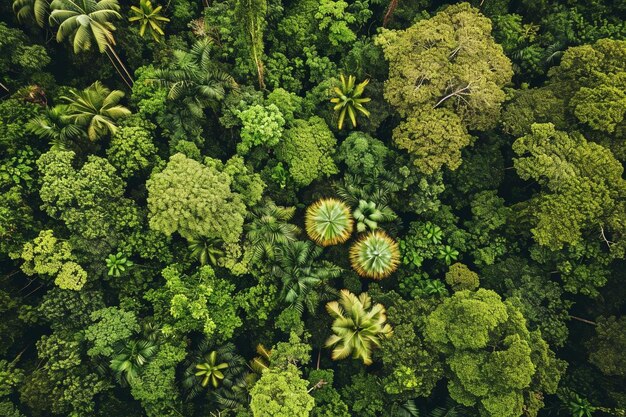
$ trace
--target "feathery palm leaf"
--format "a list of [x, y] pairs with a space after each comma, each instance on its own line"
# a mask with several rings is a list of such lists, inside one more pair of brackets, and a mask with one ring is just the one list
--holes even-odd
[[14, 0], [12, 7], [15, 14], [20, 22], [31, 21], [35, 21], [37, 25], [43, 28], [46, 23], [50, 9], [50, 4], [48, 0]]
[[47, 108], [43, 115], [38, 116], [28, 122], [26, 126], [27, 130], [41, 138], [49, 140], [53, 148], [60, 149], [69, 149], [74, 142], [83, 139], [87, 138], [86, 132], [77, 125], [69, 123], [67, 119], [67, 105], [58, 105], [51, 108]]
[[154, 341], [147, 339], [131, 339], [121, 343], [116, 354], [110, 362], [110, 366], [120, 381], [128, 383], [139, 375], [141, 368], [151, 360], [158, 350], [158, 344]]
[[284, 245], [291, 241], [295, 241], [301, 230], [295, 225], [288, 223], [295, 213], [295, 208], [277, 206], [273, 201], [268, 201], [263, 205], [252, 210], [250, 223], [245, 226], [246, 234], [246, 238], [252, 249], [252, 260], [258, 262], [265, 258], [272, 260], [275, 256], [276, 247]]
[[400, 188], [392, 179], [389, 174], [383, 173], [377, 177], [370, 177], [364, 178], [351, 174], [346, 174], [342, 180], [332, 185], [338, 195], [351, 206], [355, 206], [359, 204], [360, 200], [371, 201], [379, 205], [386, 205], [392, 200], [393, 196]]
[[320, 262], [316, 259], [321, 255], [322, 249], [307, 241], [294, 241], [280, 247], [276, 258], [277, 262], [272, 271], [274, 275], [282, 281], [283, 285], [281, 296], [284, 300], [300, 312], [306, 307], [310, 314], [314, 312], [320, 299], [330, 296], [333, 292], [328, 284], [329, 280], [339, 277], [342, 268], [328, 262]]
[[381, 231], [374, 231], [364, 236], [352, 245], [350, 249], [350, 259], [353, 269], [361, 276], [376, 279], [382, 279], [388, 276], [396, 270], [400, 261], [400, 253], [398, 245], [394, 240], [385, 233]]
[[65, 118], [73, 124], [81, 126], [86, 129], [87, 135], [90, 140], [94, 141], [106, 135], [115, 133], [117, 129], [116, 120], [127, 116], [132, 113], [125, 107], [118, 104], [125, 94], [121, 91], [117, 90], [112, 91], [105, 87], [98, 81], [81, 91], [71, 91], [71, 96], [64, 96], [60, 98], [68, 104]]
[[329, 337], [326, 342], [326, 347], [333, 347], [332, 356], [333, 360], [343, 359], [351, 355], [355, 358], [359, 358], [367, 365], [372, 363], [371, 356], [373, 349], [380, 346], [382, 338], [390, 338], [393, 332], [390, 325], [386, 323], [386, 309], [380, 304], [372, 305], [371, 299], [367, 293], [363, 293], [358, 296], [345, 289], [341, 291], [339, 301], [327, 302], [326, 309], [333, 319], [332, 330], [334, 334]]
[[120, 7], [117, 0], [53, 0], [50, 6], [52, 10], [49, 17], [49, 25], [58, 27], [56, 39], [59, 43], [69, 38], [73, 45], [74, 53], [90, 50], [94, 41], [99, 49], [102, 54], [109, 47], [116, 44], [113, 34], [116, 28], [111, 22], [122, 17], [119, 13]]
[[305, 216], [305, 224], [307, 233], [312, 240], [323, 246], [327, 246], [342, 243], [349, 239], [353, 228], [353, 220], [349, 209], [347, 205], [341, 201], [329, 198], [319, 200], [308, 207]]
[[205, 108], [215, 108], [220, 101], [224, 98], [227, 88], [236, 88], [237, 84], [232, 76], [219, 69], [211, 59], [209, 53], [209, 47], [212, 42], [208, 39], [201, 39], [193, 46], [191, 51], [175, 51], [176, 67], [172, 69], [162, 69], [156, 71], [156, 78], [152, 80], [162, 87], [168, 89], [168, 98], [183, 103], [191, 116], [202, 119]]

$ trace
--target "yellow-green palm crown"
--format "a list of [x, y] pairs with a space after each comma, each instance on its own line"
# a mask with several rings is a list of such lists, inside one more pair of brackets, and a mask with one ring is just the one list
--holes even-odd
[[353, 219], [349, 208], [346, 204], [339, 200], [331, 198], [327, 198], [319, 200], [308, 207], [305, 216], [305, 225], [307, 233], [312, 240], [322, 246], [328, 246], [342, 243], [349, 239], [353, 229]]
[[120, 8], [117, 0], [53, 0], [50, 6], [52, 10], [49, 19], [49, 25], [58, 27], [56, 38], [59, 43], [68, 38], [72, 41], [74, 53], [90, 50], [94, 41], [102, 54], [109, 47], [116, 44], [112, 32], [116, 29], [112, 21], [122, 17], [118, 12]]
[[358, 296], [345, 289], [341, 291], [339, 301], [334, 301], [327, 303], [326, 308], [328, 312], [334, 319], [332, 326], [333, 335], [326, 340], [326, 347], [334, 347], [332, 354], [332, 360], [343, 359], [351, 355], [355, 358], [361, 358], [366, 365], [372, 364], [371, 355], [373, 349], [380, 346], [382, 338], [390, 338], [394, 331], [391, 326], [386, 323], [386, 310], [382, 304], [372, 305], [371, 299], [367, 293], [363, 293]]
[[160, 42], [160, 40], [165, 34], [162, 27], [165, 23], [171, 20], [161, 15], [162, 6], [158, 6], [154, 8], [150, 0], [140, 0], [139, 7], [135, 6], [131, 6], [131, 12], [133, 15], [129, 18], [129, 22], [133, 23], [136, 22], [140, 24], [139, 33], [142, 38], [145, 35], [146, 31], [149, 32], [155, 41]]
[[347, 113], [352, 123], [353, 128], [357, 126], [356, 115], [357, 111], [369, 118], [370, 112], [362, 105], [372, 100], [369, 98], [361, 98], [365, 88], [368, 85], [369, 79], [355, 85], [356, 79], [353, 75], [348, 76], [347, 81], [343, 74], [340, 75], [341, 82], [341, 86], [333, 88], [336, 95], [330, 101], [335, 104], [334, 109], [338, 114], [338, 127], [341, 131]]
[[390, 237], [382, 231], [376, 230], [364, 236], [351, 247], [350, 252], [350, 259], [353, 269], [361, 276], [376, 279], [382, 279], [388, 276], [396, 270], [400, 261], [400, 254], [398, 244]]

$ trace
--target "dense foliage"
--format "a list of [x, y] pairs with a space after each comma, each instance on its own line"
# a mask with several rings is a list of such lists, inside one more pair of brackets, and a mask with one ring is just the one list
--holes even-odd
[[0, 8], [0, 417], [585, 417], [626, 416], [626, 2], [615, 0], [412, 0], [4, 0]]

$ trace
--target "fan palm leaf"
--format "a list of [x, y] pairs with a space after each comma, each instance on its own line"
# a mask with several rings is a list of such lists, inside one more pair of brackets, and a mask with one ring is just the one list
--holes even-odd
[[305, 224], [308, 236], [314, 241], [322, 246], [327, 246], [342, 243], [349, 239], [353, 228], [353, 220], [348, 206], [343, 202], [336, 199], [326, 198], [317, 201], [308, 207], [305, 216]]
[[388, 276], [396, 270], [400, 261], [400, 254], [398, 244], [384, 232], [377, 230], [366, 235], [352, 245], [350, 252], [350, 259], [353, 269], [361, 276], [376, 279], [382, 279]]

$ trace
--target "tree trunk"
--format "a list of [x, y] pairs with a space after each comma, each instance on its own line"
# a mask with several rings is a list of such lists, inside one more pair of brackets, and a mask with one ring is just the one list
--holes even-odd
[[383, 27], [386, 27], [394, 12], [397, 7], [398, 3], [398, 0], [391, 0], [388, 7], [383, 20]]
[[122, 79], [127, 86], [131, 89], [134, 81], [132, 77], [124, 65], [121, 60], [112, 47], [109, 45], [107, 45], [108, 50], [104, 50], [110, 60], [115, 69]]

